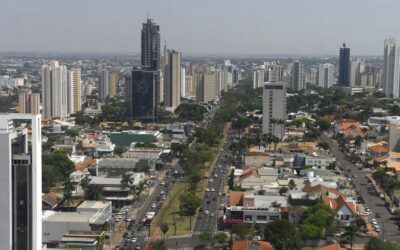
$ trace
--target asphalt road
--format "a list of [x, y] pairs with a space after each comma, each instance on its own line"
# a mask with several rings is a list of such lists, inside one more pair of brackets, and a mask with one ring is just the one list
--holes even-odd
[[[203, 211], [198, 213], [197, 216], [196, 222], [193, 228], [193, 234], [188, 236], [180, 237], [173, 237], [165, 239], [166, 246], [170, 248], [188, 248], [203, 245], [199, 238], [200, 233], [205, 231], [208, 232], [213, 233], [217, 231], [217, 223], [219, 219], [219, 210], [221, 202], [226, 204], [226, 196], [219, 195], [224, 192], [224, 187], [228, 173], [229, 166], [226, 158], [230, 156], [230, 152], [225, 150], [221, 149], [217, 157], [218, 158], [212, 172], [209, 177], [207, 187], [210, 191], [205, 191], [201, 207]], [[212, 187], [216, 191], [211, 191]], [[206, 215], [206, 210], [208, 210], [208, 215]], [[210, 216], [212, 212], [215, 216]], [[228, 137], [226, 141], [229, 141]]]
[[[377, 196], [374, 191], [369, 191], [368, 188], [372, 185], [367, 182], [366, 176], [366, 172], [358, 169], [354, 164], [347, 160], [344, 154], [339, 150], [337, 142], [333, 140], [326, 135], [322, 135], [322, 139], [330, 144], [331, 153], [335, 156], [337, 161], [343, 169], [345, 173], [356, 176], [356, 178], [352, 178], [353, 185], [358, 192], [363, 198], [366, 205], [370, 207], [372, 213], [371, 217], [376, 219], [382, 231], [380, 234], [381, 237], [387, 240], [395, 241], [400, 242], [400, 232], [398, 229], [397, 225], [394, 224], [393, 217], [389, 212], [384, 205], [384, 201]], [[379, 213], [381, 218], [378, 218], [375, 217], [376, 213]]]

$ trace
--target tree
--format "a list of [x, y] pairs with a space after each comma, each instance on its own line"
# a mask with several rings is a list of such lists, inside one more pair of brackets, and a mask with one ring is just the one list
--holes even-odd
[[65, 135], [72, 137], [76, 137], [79, 136], [79, 130], [77, 129], [69, 129], [65, 131]]
[[152, 250], [167, 250], [167, 246], [166, 248], [164, 240], [158, 240], [160, 239], [156, 240], [155, 240], [152, 245]]
[[279, 193], [281, 196], [289, 191], [290, 190], [286, 187], [282, 187], [279, 189]]
[[199, 238], [204, 244], [208, 244], [207, 245], [211, 243], [212, 239], [212, 235], [211, 233], [207, 231], [204, 231], [200, 233]]
[[203, 106], [196, 103], [181, 103], [176, 109], [174, 113], [179, 116], [180, 120], [185, 121], [192, 120], [190, 121], [198, 122], [202, 121], [204, 116], [207, 112], [207, 109]]
[[168, 233], [169, 228], [167, 223], [161, 223], [160, 228], [161, 232], [163, 233], [164, 237], [165, 238], [167, 231]]
[[299, 227], [299, 232], [303, 239], [312, 239], [314, 240], [319, 239], [323, 237], [323, 233], [321, 230], [321, 228], [314, 225], [306, 224], [301, 224]]
[[75, 188], [73, 183], [71, 179], [72, 178], [68, 178], [64, 181], [63, 186], [63, 198], [67, 205], [68, 210], [69, 210], [70, 202], [72, 199], [72, 193]]
[[225, 232], [218, 232], [215, 236], [216, 241], [220, 244], [225, 244], [228, 239], [228, 237]]
[[317, 145], [317, 147], [324, 149], [324, 150], [328, 150], [330, 148], [329, 143], [325, 142], [319, 142]]
[[88, 176], [84, 176], [86, 177], [82, 178], [79, 185], [81, 186], [84, 191], [84, 193], [85, 193], [87, 189], [89, 184], [90, 184], [90, 180]]
[[323, 118], [322, 118], [317, 121], [317, 125], [319, 126], [321, 131], [325, 131], [329, 129], [331, 125], [330, 120]]
[[[59, 181], [64, 180], [69, 177], [69, 176], [74, 170], [74, 164], [68, 157], [68, 153], [65, 151], [55, 151], [55, 152], [48, 154], [44, 154], [43, 156], [42, 163], [46, 165], [49, 165], [55, 168], [57, 176], [53, 176], [58, 180], [55, 181]], [[50, 176], [47, 177], [50, 178]]]
[[296, 188], [296, 185], [294, 180], [292, 179], [291, 178], [288, 184], [289, 189], [292, 190]]
[[183, 214], [184, 215], [189, 216], [190, 220], [190, 230], [192, 227], [192, 216], [195, 215], [197, 210], [201, 205], [202, 200], [193, 192], [190, 192], [186, 194], [180, 196], [180, 200], [181, 210]]
[[126, 148], [122, 146], [116, 146], [114, 149], [114, 153], [118, 155], [119, 156], [121, 156], [125, 151], [126, 153]]
[[236, 234], [237, 235], [243, 240], [245, 240], [249, 234], [250, 235], [253, 231], [253, 229], [248, 225], [244, 223], [239, 223], [241, 224], [233, 224], [232, 227], [232, 233]]
[[295, 226], [286, 220], [276, 220], [269, 223], [264, 227], [264, 233], [265, 239], [273, 245], [276, 250], [300, 250], [301, 247], [299, 234]]
[[103, 187], [99, 185], [95, 184], [89, 184], [85, 193], [85, 199], [88, 200], [103, 200]]
[[350, 244], [350, 249], [352, 250], [354, 239], [355, 241], [355, 237], [358, 230], [359, 231], [358, 227], [355, 225], [351, 225], [346, 227], [346, 229], [345, 233], [340, 237], [344, 237], [349, 238]]
[[385, 241], [381, 239], [376, 237], [372, 237], [367, 243], [364, 247], [364, 250], [400, 250], [400, 245], [393, 242], [387, 241]]

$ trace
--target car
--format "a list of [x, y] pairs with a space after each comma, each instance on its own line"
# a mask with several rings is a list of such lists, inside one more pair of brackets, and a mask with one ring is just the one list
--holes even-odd
[[219, 176], [215, 173], [214, 176], [216, 178]]
[[221, 173], [223, 173], [223, 170], [218, 171]]
[[166, 200], [166, 196], [164, 196], [163, 195], [162, 200]]
[[207, 210], [205, 210], [204, 213], [205, 215], [209, 215], [209, 211]]
[[213, 188], [212, 187], [210, 191], [212, 192], [215, 192], [215, 189]]
[[210, 179], [209, 182], [212, 183], [214, 182], [213, 179]]
[[215, 197], [217, 196], [213, 197], [213, 201], [217, 201], [217, 197]]
[[219, 165], [218, 164], [218, 168], [221, 168], [223, 166]]
[[376, 213], [375, 217], [376, 215], [376, 218], [381, 218], [381, 214], [380, 213]]
[[210, 204], [212, 202], [210, 200], [206, 200], [206, 204]]
[[210, 217], [214, 217], [214, 213], [212, 211], [210, 214]]
[[156, 203], [154, 203], [150, 206], [153, 208], [156, 208], [157, 207]]
[[165, 185], [165, 181], [163, 181], [162, 180], [161, 185]]
[[160, 195], [164, 195], [165, 193], [165, 191], [163, 189], [161, 192], [160, 190]]
[[353, 173], [352, 178], [356, 178], [358, 177], [354, 174]]
[[201, 206], [199, 209], [199, 212], [203, 212], [203, 208]]
[[137, 239], [138, 238], [132, 238], [131, 241], [131, 243], [136, 243]]
[[206, 188], [205, 191], [208, 192], [211, 190], [208, 188]]

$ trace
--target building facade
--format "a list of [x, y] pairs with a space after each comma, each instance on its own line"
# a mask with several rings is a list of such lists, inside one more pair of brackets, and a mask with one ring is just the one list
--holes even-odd
[[351, 74], [350, 69], [351, 71], [350, 54], [350, 48], [346, 47], [346, 44], [344, 43], [342, 48], [340, 48], [339, 61], [339, 72], [338, 85], [344, 87], [350, 87], [350, 80]]
[[319, 65], [318, 76], [318, 86], [324, 88], [329, 88], [333, 86], [334, 76], [333, 78], [334, 71], [334, 67], [333, 65], [329, 63], [324, 63], [326, 64], [321, 64]]
[[[0, 160], [3, 164], [1, 170], [0, 179], [2, 187], [0, 189], [0, 197], [1, 201], [0, 206], [1, 213], [0, 218], [2, 222], [0, 226], [1, 233], [0, 238], [0, 249], [13, 249], [11, 250], [25, 249], [40, 250], [42, 246], [41, 238], [42, 234], [42, 204], [41, 199], [42, 193], [41, 158], [42, 154], [41, 149], [41, 118], [39, 114], [35, 115], [29, 114], [0, 114], [0, 144], [3, 148], [0, 152]], [[20, 120], [25, 121], [29, 120], [31, 124], [31, 147], [28, 147], [28, 127], [17, 127], [15, 122]]]
[[400, 67], [399, 62], [400, 58], [400, 48], [397, 44], [395, 38], [385, 39], [384, 46], [384, 57], [383, 68], [382, 83], [385, 94], [389, 97], [395, 98], [399, 98], [399, 94], [400, 88], [399, 89], [400, 81]]
[[163, 87], [164, 93], [164, 106], [169, 109], [174, 110], [179, 106], [180, 102], [181, 92], [181, 88], [180, 84], [181, 80], [181, 69], [180, 65], [181, 61], [181, 54], [174, 50], [168, 50], [165, 46], [164, 59], [163, 71], [164, 89]]
[[79, 68], [74, 68], [72, 69], [67, 71], [67, 97], [68, 95], [67, 102], [67, 112], [68, 114], [75, 113], [81, 110], [81, 97], [82, 99], [81, 92], [82, 88], [81, 83], [81, 69]]
[[18, 103], [19, 113], [23, 113], [40, 114], [40, 94], [38, 93], [33, 93], [30, 91], [25, 91], [27, 92], [23, 92], [18, 95]]
[[285, 82], [268, 82], [264, 84], [263, 95], [263, 123], [262, 130], [263, 134], [271, 134], [280, 138], [283, 138], [284, 132], [284, 126], [283, 122], [277, 122], [286, 120], [286, 96], [287, 88]]
[[299, 61], [294, 61], [292, 65], [290, 77], [290, 87], [295, 91], [299, 91], [303, 89], [305, 89], [304, 75], [304, 71], [303, 64]]

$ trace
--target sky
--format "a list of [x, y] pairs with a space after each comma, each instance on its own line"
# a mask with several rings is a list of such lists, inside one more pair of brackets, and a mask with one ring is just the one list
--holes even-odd
[[354, 55], [382, 55], [384, 38], [393, 37], [400, 39], [400, 0], [394, 0], [140, 0], [0, 0], [0, 52], [23, 52], [28, 51], [43, 52], [106, 53], [138, 53], [140, 49], [140, 30], [148, 15], [160, 26], [162, 42], [166, 41], [169, 47], [187, 54], [207, 54], [288, 55], [336, 55], [344, 40]]

